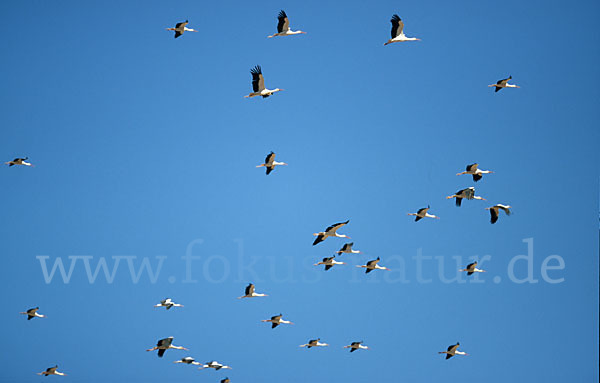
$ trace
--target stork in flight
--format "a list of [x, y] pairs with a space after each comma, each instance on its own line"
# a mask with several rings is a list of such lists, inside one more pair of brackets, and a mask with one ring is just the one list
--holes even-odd
[[312, 234], [317, 237], [313, 243], [313, 246], [323, 241], [329, 237], [347, 238], [350, 239], [350, 237], [346, 235], [340, 234], [337, 233], [337, 230], [343, 226], [349, 223], [349, 219], [346, 222], [336, 223], [326, 228], [323, 232], [316, 233]]
[[58, 366], [56, 365], [53, 367], [49, 367], [44, 371], [36, 374], [46, 376], [51, 375], [55, 375], [64, 376], [67, 374], [60, 372], [57, 371]]
[[446, 359], [450, 359], [452, 357], [456, 355], [468, 355], [467, 353], [460, 351], [457, 350], [460, 344], [458, 341], [455, 345], [448, 346], [447, 351], [438, 352], [438, 354], [446, 354]]
[[261, 67], [258, 65], [251, 69], [252, 78], [252, 82], [253, 92], [244, 97], [249, 98], [257, 96], [262, 96], [264, 99], [270, 96], [274, 93], [285, 90], [284, 89], [276, 88], [272, 90], [265, 88], [264, 83], [264, 76], [263, 78]]
[[255, 290], [255, 285], [251, 283], [249, 283], [249, 284], [245, 289], [245, 295], [243, 296], [238, 297], [238, 299], [246, 298], [261, 297], [265, 297], [269, 295], [261, 293], [256, 293]]
[[188, 356], [174, 362], [175, 363], [182, 363], [190, 365], [201, 365], [201, 363], [197, 362], [196, 362], [194, 358]]
[[292, 322], [285, 320], [282, 319], [282, 314], [278, 314], [280, 315], [273, 316], [269, 319], [263, 320], [260, 321], [263, 322], [271, 322], [272, 324], [272, 329], [276, 328], [279, 324], [293, 324]]
[[287, 163], [274, 161], [276, 155], [272, 150], [266, 157], [264, 163], [256, 166], [257, 168], [262, 167], [266, 167], [266, 175], [268, 175], [274, 170], [275, 166], [288, 165]]
[[300, 34], [305, 34], [307, 33], [299, 30], [297, 31], [292, 31], [289, 26], [289, 20], [285, 12], [286, 11], [281, 10], [278, 15], [277, 33], [267, 37], [270, 38], [280, 36], [286, 36]]
[[491, 215], [491, 219], [490, 220], [491, 224], [492, 224], [496, 223], [499, 217], [499, 209], [503, 210], [506, 214], [508, 217], [511, 213], [511, 206], [509, 205], [497, 204], [494, 206], [486, 208], [486, 210], [489, 210]]
[[30, 320], [34, 318], [35, 317], [44, 318], [45, 316], [38, 313], [37, 312], [39, 309], [39, 307], [35, 307], [30, 309], [25, 312], [20, 312], [20, 314], [28, 315], [27, 320]]
[[15, 158], [15, 159], [11, 161], [5, 162], [6, 165], [9, 165], [9, 167], [16, 165], [21, 165], [33, 167], [34, 165], [28, 162], [27, 163], [28, 157], [24, 157], [26, 158]]
[[487, 170], [482, 170], [478, 168], [478, 163], [474, 163], [466, 166], [466, 171], [461, 172], [456, 174], [459, 175], [469, 174], [473, 176], [473, 181], [476, 182], [480, 180], [483, 176], [483, 174], [488, 174], [493, 173], [493, 171]]
[[361, 342], [353, 342], [349, 345], [342, 347], [345, 348], [350, 348], [350, 352], [353, 352], [360, 349], [369, 349], [369, 347], [365, 346], [362, 345], [363, 341], [359, 341]]
[[352, 254], [359, 254], [362, 252], [358, 250], [353, 250], [352, 247], [354, 245], [353, 241], [352, 243], [348, 243], [344, 244], [342, 248], [336, 252], [339, 255], [343, 253]]
[[202, 365], [199, 369], [213, 368], [214, 369], [217, 371], [221, 369], [232, 369], [230, 366], [224, 365], [216, 361], [212, 361]]
[[466, 271], [469, 276], [476, 272], [485, 272], [485, 270], [479, 269], [477, 267], [478, 262], [475, 261], [475, 262], [468, 264], [466, 268], [458, 270], [461, 271]]
[[331, 268], [335, 265], [337, 265], [346, 264], [343, 262], [339, 262], [335, 260], [335, 256], [331, 256], [333, 257], [326, 257], [322, 259], [322, 261], [315, 264], [313, 265], [316, 266], [321, 265], [325, 265], [325, 271], [329, 270]]
[[462, 189], [458, 191], [454, 194], [446, 197], [447, 199], [456, 198], [456, 206], [460, 208], [462, 201], [463, 198], [470, 200], [474, 199], [481, 200], [486, 200], [482, 197], [478, 196], [475, 195], [475, 191], [474, 187], [470, 187], [468, 188]]
[[391, 39], [387, 41], [384, 45], [386, 45], [397, 42], [414, 41], [420, 41], [420, 38], [408, 37], [403, 33], [404, 23], [397, 14], [394, 14], [390, 21], [392, 23], [391, 34]]
[[365, 273], [368, 273], [374, 270], [389, 270], [389, 268], [383, 267], [378, 265], [379, 261], [380, 261], [380, 257], [376, 258], [378, 259], [368, 261], [366, 265], [357, 265], [356, 267], [362, 268], [366, 268]]
[[434, 218], [439, 219], [440, 217], [427, 213], [430, 208], [429, 204], [427, 208], [422, 208], [417, 211], [417, 213], [408, 213], [409, 216], [416, 216], [415, 221], [416, 222], [426, 217], [430, 218]]
[[176, 24], [175, 28], [166, 28], [166, 30], [171, 31], [175, 31], [174, 39], [175, 38], [177, 38], [182, 35], [185, 31], [194, 32], [199, 32], [199, 31], [185, 27], [189, 23], [187, 19], [185, 22], [180, 22]]
[[488, 85], [488, 87], [495, 87], [495, 92], [499, 91], [503, 88], [519, 88], [519, 86], [512, 84], [508, 84], [508, 81], [512, 79], [512, 76], [508, 76], [510, 77], [500, 80], [495, 84]]
[[164, 307], [168, 310], [172, 307], [184, 307], [184, 305], [173, 302], [171, 298], [168, 298], [161, 300], [159, 304], [154, 305], [154, 307]]
[[158, 350], [158, 357], [163, 357], [165, 351], [169, 349], [188, 350], [187, 348], [180, 346], [176, 346], [172, 345], [172, 342], [174, 338], [171, 336], [172, 337], [165, 338], [158, 341], [156, 346], [150, 349], [145, 350], [147, 351], [151, 351]]
[[305, 347], [311, 349], [309, 348], [316, 347], [322, 347], [329, 346], [329, 344], [320, 342], [320, 338], [316, 338], [318, 339], [309, 340], [309, 342], [298, 347]]

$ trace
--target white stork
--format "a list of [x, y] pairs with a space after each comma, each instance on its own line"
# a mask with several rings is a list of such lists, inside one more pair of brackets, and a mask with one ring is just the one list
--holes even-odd
[[25, 312], [20, 312], [20, 314], [28, 315], [27, 320], [30, 320], [34, 318], [35, 317], [44, 318], [45, 316], [38, 313], [37, 312], [39, 309], [39, 307], [35, 307], [30, 309]]
[[251, 69], [252, 78], [252, 82], [253, 92], [244, 97], [249, 98], [257, 96], [263, 96], [261, 97], [266, 98], [277, 92], [282, 91], [285, 89], [276, 88], [272, 90], [265, 88], [264, 83], [264, 76], [263, 78], [261, 67], [258, 65]]
[[163, 357], [165, 351], [169, 349], [188, 350], [187, 348], [180, 346], [176, 346], [172, 345], [172, 342], [174, 338], [171, 336], [172, 337], [165, 338], [158, 341], [156, 346], [152, 348], [145, 350], [147, 351], [151, 351], [158, 350], [158, 357]]
[[499, 91], [503, 88], [519, 88], [519, 86], [512, 84], [508, 84], [508, 81], [512, 79], [512, 76], [509, 76], [508, 78], [500, 80], [495, 84], [488, 85], [488, 87], [495, 87], [495, 92]]
[[452, 357], [456, 355], [468, 355], [467, 353], [460, 351], [457, 350], [457, 349], [460, 344], [458, 341], [455, 345], [448, 346], [447, 351], [438, 352], [438, 354], [446, 354], [446, 359], [450, 359]]
[[417, 211], [417, 213], [408, 213], [409, 216], [416, 216], [415, 221], [416, 222], [426, 217], [431, 218], [439, 219], [440, 217], [427, 213], [430, 208], [429, 204], [427, 208], [422, 208]]
[[213, 368], [214, 369], [217, 371], [221, 369], [232, 369], [230, 366], [224, 365], [216, 361], [212, 361], [202, 365], [199, 369]]
[[493, 173], [493, 171], [487, 170], [482, 170], [478, 168], [478, 163], [472, 163], [474, 164], [467, 165], [466, 169], [467, 170], [456, 174], [459, 175], [469, 174], [473, 176], [473, 181], [476, 182], [480, 180], [483, 176], [483, 174], [488, 174]]
[[171, 298], [168, 298], [161, 300], [159, 304], [154, 305], [154, 307], [164, 307], [168, 310], [173, 307], [184, 307], [184, 305], [173, 302]]
[[323, 265], [325, 266], [325, 271], [329, 270], [331, 268], [335, 265], [337, 265], [346, 264], [343, 262], [339, 262], [335, 260], [335, 256], [331, 256], [333, 257], [326, 257], [322, 259], [322, 261], [315, 264], [314, 265], [314, 266]]
[[196, 362], [194, 358], [188, 356], [176, 361], [173, 362], [176, 363], [182, 363], [190, 365], [201, 365], [201, 363], [197, 362]]
[[509, 205], [497, 204], [494, 206], [486, 208], [486, 210], [489, 210], [491, 215], [491, 221], [490, 219], [491, 224], [492, 224], [496, 223], [499, 217], [499, 209], [503, 210], [506, 214], [508, 217], [511, 213], [511, 206]]
[[56, 365], [53, 367], [49, 367], [44, 371], [36, 374], [46, 376], [51, 375], [55, 375], [64, 376], [67, 374], [60, 372], [57, 371], [58, 366]]
[[479, 269], [477, 267], [478, 262], [475, 261], [475, 262], [468, 264], [466, 268], [458, 270], [461, 271], [466, 271], [469, 276], [476, 272], [485, 272], [485, 270]]
[[352, 247], [354, 245], [353, 241], [352, 243], [348, 243], [344, 244], [342, 248], [336, 252], [338, 255], [343, 253], [352, 254], [359, 254], [362, 252], [358, 250], [353, 250]]
[[326, 228], [323, 232], [316, 233], [312, 234], [317, 237], [313, 243], [313, 246], [323, 241], [329, 237], [347, 238], [350, 239], [350, 237], [346, 235], [340, 234], [337, 233], [337, 230], [343, 226], [349, 223], [349, 219], [346, 222], [336, 223]]
[[462, 200], [464, 198], [469, 200], [473, 199], [480, 200], [486, 200], [482, 197], [478, 196], [475, 195], [475, 191], [474, 187], [470, 187], [468, 188], [462, 189], [458, 191], [454, 194], [446, 197], [447, 199], [456, 198], [456, 206], [459, 207], [461, 206]]
[[175, 31], [174, 39], [175, 38], [177, 38], [182, 35], [185, 31], [194, 32], [199, 32], [199, 31], [185, 27], [189, 23], [187, 19], [185, 22], [180, 22], [176, 24], [175, 28], [166, 28], [166, 30], [171, 31]]
[[276, 328], [279, 324], [295, 324], [290, 321], [284, 320], [282, 318], [282, 314], [278, 314], [280, 315], [273, 316], [269, 319], [263, 320], [260, 321], [263, 322], [271, 322], [272, 324], [272, 329]]
[[20, 165], [33, 167], [34, 165], [28, 162], [27, 163], [28, 157], [24, 157], [26, 158], [15, 158], [15, 159], [11, 161], [5, 162], [6, 165], [9, 165], [9, 167], [16, 165]]
[[309, 348], [316, 347], [324, 347], [329, 346], [329, 344], [320, 342], [320, 338], [316, 338], [318, 339], [309, 340], [309, 342], [298, 347], [305, 347], [311, 349]]
[[380, 257], [376, 258], [378, 259], [368, 261], [366, 265], [357, 265], [356, 267], [362, 268], [366, 268], [365, 273], [368, 273], [374, 270], [389, 270], [389, 268], [383, 267], [378, 265], [379, 261], [380, 261]]
[[298, 30], [299, 31], [292, 31], [289, 26], [289, 20], [285, 12], [286, 11], [281, 10], [278, 15], [277, 33], [267, 37], [270, 38], [280, 36], [286, 36], [300, 34], [306, 34], [306, 32]]
[[246, 298], [261, 297], [265, 297], [269, 295], [261, 293], [256, 293], [255, 290], [255, 285], [251, 283], [249, 283], [249, 284], [245, 289], [245, 295], [243, 296], [238, 297], [238, 299]]
[[369, 349], [369, 347], [365, 346], [362, 345], [363, 341], [359, 341], [361, 342], [353, 342], [349, 345], [342, 347], [345, 348], [350, 348], [350, 352], [353, 352], [360, 349]]
[[391, 34], [391, 39], [387, 41], [384, 45], [386, 45], [397, 42], [414, 41], [420, 41], [420, 38], [408, 37], [403, 33], [404, 23], [397, 14], [394, 14], [390, 22], [392, 23]]
[[262, 167], [266, 167], [266, 175], [268, 175], [274, 170], [275, 166], [288, 165], [287, 163], [283, 162], [278, 162], [274, 160], [276, 155], [272, 150], [266, 157], [264, 163], [256, 166], [257, 168]]

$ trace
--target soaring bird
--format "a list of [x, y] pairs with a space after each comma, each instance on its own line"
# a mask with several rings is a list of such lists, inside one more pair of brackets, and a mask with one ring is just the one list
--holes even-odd
[[391, 39], [387, 41], [384, 45], [386, 45], [397, 42], [412, 41], [420, 41], [420, 38], [408, 37], [403, 33], [404, 23], [397, 14], [394, 14], [390, 22], [392, 23], [391, 34]]
[[173, 302], [171, 298], [167, 298], [162, 300], [161, 300], [159, 304], [154, 305], [154, 307], [164, 307], [168, 310], [172, 307], [185, 307], [181, 304], [180, 304]]
[[185, 27], [188, 23], [188, 19], [184, 22], [180, 22], [176, 24], [175, 28], [167, 28], [165, 29], [171, 31], [175, 31], [175, 33], [174, 38], [177, 38], [182, 35], [185, 31], [194, 32], [199, 32], [199, 31]]
[[491, 224], [492, 224], [496, 223], [499, 217], [499, 209], [503, 210], [506, 214], [508, 217], [511, 213], [511, 210], [510, 212], [511, 206], [509, 205], [497, 204], [494, 206], [486, 208], [486, 210], [489, 210], [491, 215], [491, 221], [490, 219]]
[[60, 372], [57, 371], [58, 366], [56, 365], [53, 367], [48, 368], [44, 371], [36, 374], [41, 375], [47, 376], [50, 375], [55, 375], [64, 376], [67, 374]]
[[475, 262], [468, 264], [466, 268], [465, 269], [461, 269], [458, 271], [467, 271], [467, 275], [469, 275], [469, 276], [476, 272], [485, 272], [485, 270], [479, 269], [477, 268], [477, 264], [478, 264], [475, 260]]
[[510, 77], [500, 80], [495, 84], [488, 85], [488, 87], [495, 87], [495, 92], [499, 91], [503, 88], [519, 88], [519, 86], [512, 84], [508, 84], [508, 81], [512, 79], [512, 76], [508, 76]]
[[389, 270], [388, 268], [380, 266], [378, 264], [380, 260], [380, 257], [376, 258], [378, 259], [368, 261], [366, 265], [357, 265], [356, 267], [362, 268], [366, 268], [365, 273], [369, 273], [373, 270]]
[[369, 349], [369, 347], [365, 346], [362, 345], [363, 341], [359, 341], [361, 342], [353, 342], [349, 345], [342, 347], [345, 348], [350, 348], [350, 352], [353, 352], [360, 349]]
[[174, 362], [175, 363], [182, 363], [190, 365], [201, 365], [201, 363], [197, 362], [196, 362], [194, 358], [188, 356]]
[[15, 159], [11, 161], [5, 162], [5, 164], [9, 165], [9, 167], [16, 165], [21, 165], [33, 167], [33, 166], [35, 166], [28, 162], [26, 162], [28, 159], [28, 157], [24, 157], [26, 158], [15, 158]]
[[278, 314], [280, 315], [273, 316], [269, 319], [263, 320], [260, 321], [263, 322], [270, 322], [272, 323], [272, 327], [273, 329], [279, 325], [280, 324], [293, 324], [292, 322], [285, 320], [282, 319], [282, 314]]
[[45, 316], [38, 313], [37, 312], [39, 309], [39, 307], [35, 307], [30, 309], [25, 312], [20, 312], [20, 314], [28, 315], [27, 320], [30, 320], [34, 318], [35, 317], [44, 318]]
[[316, 338], [318, 339], [309, 340], [309, 342], [298, 347], [305, 347], [309, 348], [316, 347], [322, 347], [329, 346], [329, 344], [320, 342], [320, 338]]
[[349, 223], [349, 219], [346, 222], [336, 223], [326, 228], [323, 232], [316, 233], [312, 234], [317, 237], [313, 243], [313, 246], [323, 241], [329, 237], [347, 238], [350, 239], [350, 237], [346, 235], [340, 234], [337, 233], [337, 230], [341, 227]]
[[285, 12], [286, 11], [281, 10], [278, 15], [277, 33], [267, 37], [270, 38], [280, 36], [286, 36], [300, 34], [305, 34], [307, 33], [299, 30], [297, 31], [292, 31], [289, 26], [289, 20]]
[[212, 368], [216, 370], [225, 369], [232, 369], [230, 366], [224, 365], [216, 361], [212, 361], [205, 364], [198, 368], [201, 369]]
[[165, 338], [158, 341], [156, 346], [150, 349], [145, 350], [148, 351], [158, 350], [158, 357], [163, 357], [164, 354], [166, 350], [171, 349], [188, 350], [187, 348], [180, 346], [176, 346], [172, 345], [172, 342], [174, 338], [171, 336], [172, 337]]
[[459, 207], [461, 206], [462, 200], [464, 198], [469, 200], [474, 199], [481, 200], [485, 200], [484, 198], [475, 195], [475, 191], [474, 187], [470, 187], [468, 188], [462, 189], [458, 191], [454, 194], [446, 197], [447, 199], [456, 198], [456, 206]]
[[478, 163], [474, 163], [466, 166], [466, 171], [461, 172], [456, 174], [459, 175], [469, 174], [473, 176], [473, 181], [477, 182], [478, 181], [483, 177], [483, 174], [488, 174], [493, 173], [493, 171], [487, 170], [482, 170], [478, 169]]
[[362, 252], [358, 250], [353, 250], [352, 247], [354, 245], [353, 241], [352, 243], [347, 243], [343, 245], [341, 249], [336, 252], [338, 255], [343, 253], [354, 254], [358, 254]]
[[275, 166], [282, 165], [288, 165], [287, 163], [274, 161], [276, 155], [272, 150], [266, 157], [264, 163], [256, 166], [257, 168], [262, 167], [266, 167], [266, 175], [268, 175], [274, 170]]
[[452, 357], [456, 355], [468, 355], [467, 353], [460, 351], [457, 350], [457, 349], [460, 344], [458, 341], [455, 345], [448, 346], [447, 351], [437, 352], [440, 354], [446, 354], [446, 359], [450, 359]]
[[416, 222], [426, 217], [430, 218], [434, 218], [439, 219], [439, 217], [428, 213], [428, 211], [430, 208], [429, 204], [427, 208], [422, 208], [417, 211], [417, 213], [408, 213], [409, 216], [416, 216], [415, 221]]
[[255, 290], [255, 285], [251, 283], [249, 283], [249, 284], [245, 289], [245, 295], [243, 296], [238, 297], [238, 299], [246, 298], [259, 297], [265, 297], [269, 295], [261, 293], [256, 293]]
[[252, 82], [253, 92], [244, 97], [249, 98], [257, 96], [262, 96], [264, 99], [276, 92], [283, 91], [284, 89], [277, 88], [272, 90], [265, 88], [264, 83], [264, 76], [263, 78], [261, 67], [258, 65], [251, 69], [252, 78]]
[[316, 266], [321, 265], [325, 265], [325, 271], [329, 270], [331, 268], [335, 265], [337, 265], [346, 264], [343, 262], [339, 262], [335, 260], [335, 256], [331, 256], [333, 257], [326, 257], [322, 259], [322, 261], [315, 264], [313, 265]]

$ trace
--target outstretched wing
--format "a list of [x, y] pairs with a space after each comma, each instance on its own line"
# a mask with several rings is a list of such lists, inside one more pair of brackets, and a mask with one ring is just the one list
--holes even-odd
[[254, 293], [255, 287], [253, 284], [249, 284], [246, 288], [245, 290], [245, 294], [248, 295], [252, 295]]
[[392, 22], [391, 35], [392, 39], [402, 34], [403, 30], [404, 24], [400, 18], [397, 14], [392, 15], [391, 24]]
[[468, 172], [475, 171], [478, 167], [478, 163], [472, 163], [474, 164], [467, 165], [466, 170]]
[[482, 179], [483, 176], [480, 174], [474, 174], [472, 175], [474, 182], [476, 182]]
[[334, 231], [334, 232], [337, 230], [341, 227], [349, 223], [349, 220], [346, 220], [348, 221], [337, 223], [336, 223], [326, 228], [325, 232]]
[[498, 218], [498, 210], [495, 208], [491, 208], [490, 211], [491, 217], [491, 221], [490, 219], [491, 224], [493, 224], [497, 222]]
[[274, 161], [275, 157], [275, 153], [271, 151], [266, 157], [265, 160], [265, 164], [270, 165]]
[[263, 78], [261, 67], [258, 65], [251, 69], [253, 91], [256, 92], [260, 92], [265, 89], [264, 84], [264, 76]]
[[289, 20], [286, 15], [285, 11], [281, 10], [278, 15], [278, 24], [277, 28], [279, 34], [286, 31], [289, 30]]
[[319, 234], [313, 243], [313, 246], [323, 241], [324, 240], [324, 236], [323, 234]]
[[188, 24], [188, 20], [184, 21], [186, 22], [181, 22], [177, 23], [175, 28], [177, 29], [182, 28], [183, 28]]

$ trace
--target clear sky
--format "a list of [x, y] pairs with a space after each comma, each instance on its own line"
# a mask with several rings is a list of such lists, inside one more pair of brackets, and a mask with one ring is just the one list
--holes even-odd
[[[216, 382], [228, 375], [233, 382], [487, 381], [596, 381], [598, 377], [598, 189], [600, 9], [597, 1], [346, 1], [276, 1], [244, 2], [168, 1], [37, 1], [0, 2], [1, 76], [0, 161], [28, 155], [35, 168], [3, 166], [0, 170], [0, 238], [3, 346], [0, 382], [32, 382], [42, 378], [34, 374], [56, 364], [69, 376], [48, 378], [76, 382]], [[311, 265], [339, 248], [345, 240], [334, 238], [312, 247], [313, 233], [347, 218], [351, 222], [342, 229], [364, 254], [339, 256], [346, 264], [326, 271]], [[267, 87], [286, 90], [267, 99], [243, 99], [251, 90], [249, 68], [261, 64]], [[405, 33], [423, 40], [386, 46], [394, 12], [405, 21]], [[234, 368], [225, 372], [205, 371], [171, 362], [188, 354], [202, 362], [217, 360]], [[286, 10], [293, 28], [309, 32], [305, 35], [271, 39], [280, 9]], [[460, 209], [444, 197], [471, 185], [488, 201], [464, 201]], [[168, 350], [162, 359], [144, 350], [169, 335], [190, 351]], [[287, 164], [267, 176], [256, 167], [272, 149]], [[469, 176], [455, 176], [473, 161], [494, 172], [475, 185]], [[496, 203], [512, 204], [514, 214], [491, 225], [486, 207]], [[427, 205], [442, 219], [416, 222], [405, 214]], [[365, 274], [355, 266], [377, 257], [391, 270]], [[437, 352], [458, 341], [469, 356], [445, 360]], [[185, 20], [201, 33], [186, 33], [178, 39], [164, 29]], [[476, 258], [487, 272], [469, 279], [457, 271]], [[510, 75], [521, 88], [495, 92], [486, 86]], [[259, 320], [281, 313], [296, 324], [273, 329]], [[270, 297], [238, 301], [248, 281]], [[101, 270], [92, 283], [88, 277], [103, 258], [115, 277], [110, 282]], [[49, 273], [58, 258], [72, 274], [64, 281], [58, 269], [45, 280], [43, 264]], [[152, 307], [166, 296], [186, 306], [168, 311]], [[29, 321], [18, 312], [37, 306], [48, 317]], [[318, 336], [331, 347], [308, 350], [297, 346]], [[361, 339], [372, 349], [351, 354], [341, 347]], [[528, 275], [527, 259], [529, 245], [533, 245], [530, 282], [515, 283]], [[145, 258], [155, 273], [155, 280], [144, 271], [133, 279]]]

